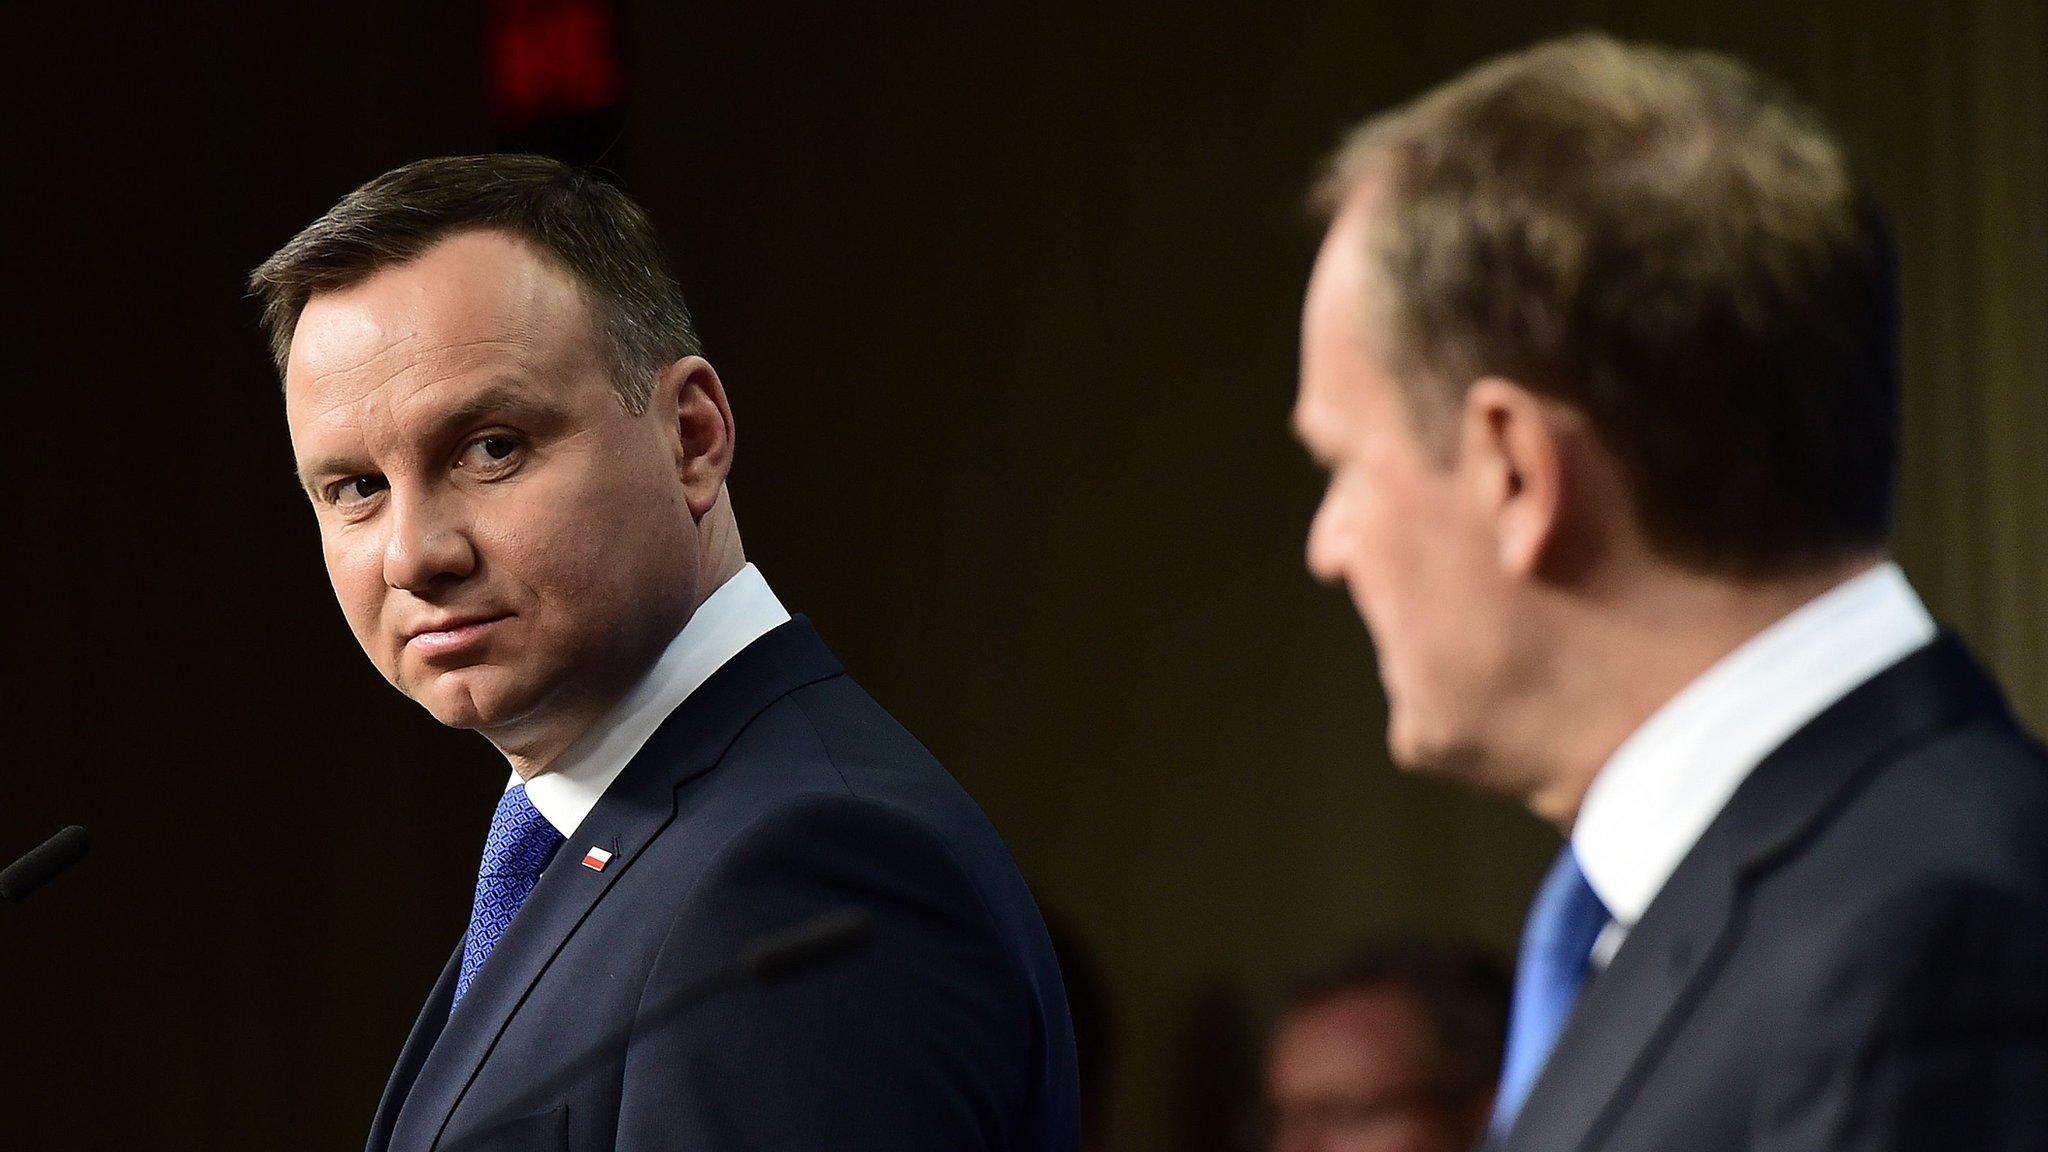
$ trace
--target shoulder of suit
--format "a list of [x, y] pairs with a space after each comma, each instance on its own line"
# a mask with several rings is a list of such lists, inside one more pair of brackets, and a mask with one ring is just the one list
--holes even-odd
[[2035, 905], [2048, 914], [2048, 757], [2022, 734], [2001, 724], [1973, 723], [1932, 733], [1876, 764], [1818, 825], [1806, 844], [1762, 881], [1766, 891], [1780, 882], [1811, 890], [1812, 904], [1824, 920], [1884, 915], [1876, 909], [1971, 894]]
[[2042, 848], [2048, 861], [2048, 756], [2023, 734], [2002, 724], [1976, 723], [1934, 732], [1879, 764], [1845, 806], [1841, 817], [1851, 825], [1868, 824], [1873, 835], [1885, 826], [1910, 834], [1913, 841], [1940, 843], [1947, 850], [1964, 856], [2015, 841]]

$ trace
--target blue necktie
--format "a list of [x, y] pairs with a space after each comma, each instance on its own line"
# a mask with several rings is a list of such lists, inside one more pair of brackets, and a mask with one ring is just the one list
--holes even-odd
[[540, 875], [564, 839], [532, 803], [522, 783], [506, 791], [496, 808], [484, 850], [453, 1003], [458, 1005], [481, 968], [538, 882]]
[[1539, 888], [1525, 928], [1516, 974], [1511, 1022], [1492, 1125], [1496, 1138], [1507, 1133], [1550, 1055], [1568, 1019], [1574, 1003], [1589, 974], [1592, 947], [1611, 918], [1567, 845]]

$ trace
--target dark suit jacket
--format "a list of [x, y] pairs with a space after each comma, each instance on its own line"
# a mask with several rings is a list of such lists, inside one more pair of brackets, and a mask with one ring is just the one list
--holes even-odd
[[[715, 674], [666, 720], [557, 855], [451, 1018], [449, 1011], [459, 946], [407, 1041], [374, 1119], [369, 1152], [538, 1149], [692, 1150], [787, 1149], [1071, 1152], [1077, 1141], [1077, 1085], [1070, 1021], [1053, 952], [1031, 895], [991, 824], [939, 764], [848, 676], [801, 617], [759, 639]], [[872, 943], [859, 955], [774, 983], [726, 990], [664, 1025], [639, 1026], [650, 1004], [737, 957], [750, 938], [850, 904], [873, 913]], [[507, 1105], [581, 1049], [631, 1021], [636, 1025], [538, 1108]], [[615, 853], [601, 873], [580, 862], [592, 845]]]
[[1502, 1148], [1508, 1152], [1606, 1149], [1657, 1152], [1800, 1152], [1845, 1149], [1897, 1152], [2048, 1149], [2048, 759], [2009, 720], [1996, 689], [1953, 637], [1945, 636], [1868, 681], [1801, 730], [1753, 772], [1673, 874], [1605, 971], [1591, 981]]

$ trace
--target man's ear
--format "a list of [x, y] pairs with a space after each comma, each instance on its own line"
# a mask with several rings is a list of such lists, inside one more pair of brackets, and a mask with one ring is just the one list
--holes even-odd
[[652, 403], [658, 408], [657, 416], [668, 426], [677, 474], [682, 483], [693, 519], [702, 519], [714, 506], [730, 472], [737, 434], [728, 399], [715, 369], [701, 356], [686, 356], [670, 364], [659, 376]]
[[1461, 448], [1474, 497], [1493, 524], [1498, 558], [1504, 572], [1526, 579], [1551, 560], [1562, 530], [1570, 481], [1565, 428], [1560, 426], [1558, 406], [1510, 379], [1485, 377], [1467, 389], [1462, 419]]

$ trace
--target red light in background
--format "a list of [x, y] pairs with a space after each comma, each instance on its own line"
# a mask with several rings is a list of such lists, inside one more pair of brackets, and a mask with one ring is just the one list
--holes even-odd
[[615, 7], [605, 0], [491, 0], [489, 11], [489, 65], [491, 106], [501, 122], [516, 128], [557, 116], [591, 112], [618, 105], [625, 94], [625, 74], [619, 51]]

